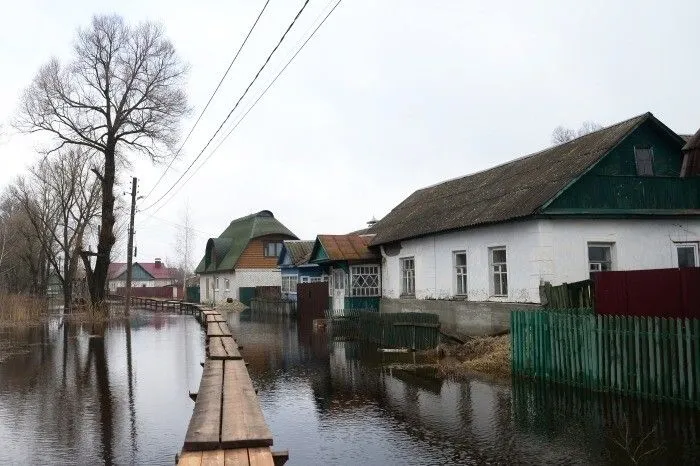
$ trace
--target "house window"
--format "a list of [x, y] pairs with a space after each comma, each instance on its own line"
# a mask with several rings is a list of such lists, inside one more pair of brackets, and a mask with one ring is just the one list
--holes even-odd
[[489, 257], [492, 275], [491, 280], [491, 292], [492, 296], [507, 296], [508, 294], [507, 259], [505, 247], [495, 247], [489, 249]]
[[651, 147], [635, 147], [634, 149], [637, 172], [638, 176], [653, 176], [653, 151]]
[[588, 254], [589, 272], [608, 271], [612, 270], [612, 250], [613, 244], [609, 243], [588, 243]]
[[300, 278], [300, 282], [303, 283], [309, 283], [309, 277], [307, 276], [303, 276]]
[[230, 290], [230, 281], [229, 279], [225, 279], [224, 281], [225, 285], [225, 290], [228, 291]]
[[406, 295], [411, 296], [415, 295], [415, 262], [413, 257], [400, 259], [401, 277], [401, 295]]
[[456, 295], [467, 295], [467, 259], [465, 251], [455, 251], [454, 254], [454, 273], [456, 284]]
[[215, 290], [218, 291], [219, 289], [220, 282], [219, 280], [221, 279], [217, 278], [215, 280]]
[[264, 244], [264, 257], [279, 257], [282, 249], [282, 242], [268, 242]]
[[297, 291], [298, 276], [294, 275], [283, 275], [282, 278], [282, 292], [287, 293], [296, 293]]
[[677, 265], [679, 268], [690, 267], [699, 267], [698, 254], [698, 243], [679, 243], [675, 245], [676, 251]]
[[380, 289], [379, 266], [375, 265], [358, 265], [351, 267], [351, 296], [355, 296], [359, 297], [364, 296], [380, 296]]

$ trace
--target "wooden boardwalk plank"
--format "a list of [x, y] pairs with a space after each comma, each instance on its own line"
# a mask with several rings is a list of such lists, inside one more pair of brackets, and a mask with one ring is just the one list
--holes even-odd
[[207, 314], [206, 317], [206, 321], [207, 323], [214, 322], [226, 322], [225, 318], [224, 318], [219, 314]]
[[248, 449], [244, 448], [237, 449], [225, 450], [225, 466], [249, 466], [249, 460]]
[[202, 463], [202, 451], [196, 451], [194, 452], [183, 452], [179, 457], [177, 465], [180, 466], [200, 466]]
[[232, 336], [227, 324], [224, 322], [213, 322], [207, 324], [207, 338], [213, 337]]
[[250, 466], [274, 466], [274, 462], [273, 457], [271, 453], [270, 448], [249, 448], [248, 451]]
[[186, 435], [183, 450], [187, 451], [215, 449], [219, 447], [221, 415], [221, 396], [223, 384], [223, 361], [207, 360], [205, 363], [196, 402]]
[[221, 442], [222, 448], [261, 447], [272, 445], [272, 435], [265, 421], [256, 395], [245, 365], [243, 360], [226, 360], [224, 366], [223, 417], [221, 427]]
[[238, 349], [238, 345], [232, 337], [211, 337], [209, 340], [209, 358], [216, 360], [230, 360], [243, 359]]
[[213, 450], [209, 451], [204, 451], [202, 454], [202, 466], [223, 466], [225, 459], [225, 452], [222, 450]]

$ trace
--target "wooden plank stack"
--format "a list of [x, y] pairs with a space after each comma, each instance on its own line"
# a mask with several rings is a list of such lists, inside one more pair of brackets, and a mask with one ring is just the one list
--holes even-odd
[[183, 451], [178, 460], [178, 465], [266, 465], [283, 464], [286, 459], [286, 455], [273, 455], [269, 447], [273, 444], [272, 435], [264, 419], [257, 395], [236, 342], [224, 318], [216, 311], [197, 306], [195, 314], [206, 329], [207, 354], [199, 389], [183, 446]]

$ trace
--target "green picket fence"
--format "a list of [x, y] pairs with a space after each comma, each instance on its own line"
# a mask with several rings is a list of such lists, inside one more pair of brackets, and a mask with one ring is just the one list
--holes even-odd
[[561, 311], [555, 312], [544, 311], [511, 311], [512, 368], [514, 375], [533, 377], [595, 390], [612, 391], [619, 393], [700, 406], [700, 319], [669, 319], [654, 317], [606, 316]]
[[408, 348], [416, 350], [421, 350], [435, 348], [439, 342], [439, 318], [436, 314], [426, 313], [380, 313], [372, 311], [352, 309], [342, 312], [336, 312], [331, 319], [332, 324], [331, 328], [334, 335], [342, 338], [363, 339], [373, 342], [384, 348]]

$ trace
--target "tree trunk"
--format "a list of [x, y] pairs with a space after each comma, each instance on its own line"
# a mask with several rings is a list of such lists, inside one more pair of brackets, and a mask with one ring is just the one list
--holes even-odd
[[110, 138], [107, 144], [107, 148], [104, 153], [105, 159], [104, 172], [101, 179], [102, 191], [102, 213], [100, 233], [98, 242], [95, 268], [91, 275], [90, 288], [91, 299], [93, 306], [99, 307], [104, 303], [108, 268], [110, 261], [111, 250], [115, 242], [115, 238], [113, 230], [115, 222], [114, 211], [114, 205], [115, 199], [113, 191], [115, 176], [115, 151], [116, 143]]
[[72, 281], [64, 280], [63, 287], [64, 313], [72, 312], [72, 290], [73, 286]]

